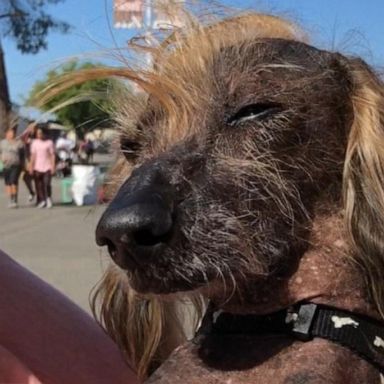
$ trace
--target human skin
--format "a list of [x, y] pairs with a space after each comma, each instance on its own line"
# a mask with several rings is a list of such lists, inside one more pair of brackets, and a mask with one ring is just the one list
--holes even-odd
[[88, 384], [115, 383], [134, 384], [138, 383], [134, 372], [125, 362], [116, 345], [90, 316], [59, 292], [15, 262], [8, 256], [0, 250], [0, 382], [8, 381], [24, 384], [29, 383], [60, 384], [77, 383]]
[[[6, 186], [5, 191], [6, 189], [6, 194], [9, 198], [10, 197], [13, 195], [17, 195], [18, 191], [18, 186], [16, 185], [9, 185], [11, 186]], [[6, 139], [10, 141], [16, 140], [15, 139], [15, 134], [14, 130], [8, 130], [6, 133]]]
[[13, 383], [15, 382], [21, 384], [42, 384], [30, 370], [19, 361], [21, 360], [18, 359], [6, 349], [0, 346], [0, 383]]

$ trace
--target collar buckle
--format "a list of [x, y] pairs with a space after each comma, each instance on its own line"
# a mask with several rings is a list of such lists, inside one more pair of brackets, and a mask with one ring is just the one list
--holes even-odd
[[312, 328], [317, 312], [317, 304], [307, 303], [309, 304], [302, 304], [297, 308], [295, 308], [292, 312], [288, 312], [287, 317], [290, 316], [291, 321], [293, 326], [292, 328], [292, 332], [296, 337], [298, 339], [302, 341], [309, 341], [313, 339], [313, 336], [311, 332]]

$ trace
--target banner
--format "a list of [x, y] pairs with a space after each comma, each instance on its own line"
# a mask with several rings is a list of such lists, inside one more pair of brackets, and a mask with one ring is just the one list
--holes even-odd
[[144, 23], [144, 0], [114, 0], [114, 28], [142, 28]]
[[183, 20], [183, 13], [182, 11], [184, 0], [114, 0], [114, 28], [134, 28], [136, 29], [147, 28], [155, 30], [164, 29], [171, 29], [175, 27], [182, 27], [184, 23]]

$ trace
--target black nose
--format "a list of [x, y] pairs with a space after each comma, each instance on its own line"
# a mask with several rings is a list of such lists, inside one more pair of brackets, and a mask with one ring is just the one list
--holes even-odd
[[104, 213], [98, 224], [96, 231], [96, 241], [98, 245], [102, 246], [106, 245], [112, 258], [121, 268], [128, 269], [133, 269], [140, 265], [144, 265], [161, 252], [172, 237], [174, 223], [173, 216], [173, 208], [167, 199], [161, 194], [153, 191], [142, 191], [131, 194], [127, 197], [118, 195]]

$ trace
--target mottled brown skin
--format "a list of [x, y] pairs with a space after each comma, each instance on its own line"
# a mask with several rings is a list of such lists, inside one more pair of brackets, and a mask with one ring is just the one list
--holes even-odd
[[[221, 368], [212, 368], [199, 357], [198, 347], [191, 345], [179, 347], [170, 357], [146, 382], [151, 384], [155, 383], [168, 384], [184, 383], [193, 384], [217, 384], [221, 383], [232, 384], [248, 384], [252, 383], [263, 384], [324, 384], [359, 383], [380, 384], [380, 376], [369, 364], [342, 347], [320, 339], [316, 339], [309, 343], [304, 343], [282, 338], [275, 339], [274, 337], [246, 338], [245, 347], [241, 348], [241, 340], [227, 340], [227, 348], [233, 352], [226, 356], [221, 356]], [[233, 361], [240, 358], [241, 353], [245, 361], [247, 356], [252, 355], [254, 367], [246, 369], [232, 370], [223, 368], [233, 363]]]
[[[164, 384], [186, 383], [191, 384], [214, 384], [218, 383], [245, 384], [253, 383], [264, 384], [340, 384], [345, 383], [352, 384], [365, 383], [380, 384], [380, 374], [373, 366], [346, 348], [326, 340], [317, 338], [306, 343], [283, 336], [276, 335], [250, 336], [208, 336], [196, 346], [191, 342], [175, 350], [171, 356], [146, 382]], [[280, 283], [266, 284], [262, 290], [249, 291], [249, 295], [240, 306], [230, 303], [222, 309], [236, 313], [270, 313], [303, 300], [329, 305], [380, 319], [370, 302], [358, 273], [346, 258], [347, 248], [341, 230], [342, 224], [340, 215], [326, 216], [315, 218], [310, 247], [303, 256], [296, 272], [288, 278], [281, 278]]]
[[256, 287], [252, 289], [252, 282], [242, 289], [243, 294], [241, 300], [232, 299], [222, 306], [224, 310], [235, 313], [249, 313], [264, 314], [271, 313], [290, 306], [298, 302], [306, 300], [315, 303], [328, 305], [380, 319], [379, 314], [375, 311], [358, 270], [352, 264], [348, 257], [348, 248], [343, 231], [343, 223], [341, 214], [335, 214], [331, 212], [323, 212], [315, 217], [308, 248], [301, 258], [296, 270], [291, 275], [271, 278], [257, 283]]
[[[350, 251], [343, 228], [341, 194], [343, 165], [349, 128], [352, 122], [351, 79], [348, 70], [348, 60], [340, 55], [318, 50], [301, 43], [274, 39], [266, 39], [250, 44], [243, 50], [222, 49], [206, 74], [207, 79], [214, 79], [215, 86], [202, 100], [212, 100], [211, 104], [202, 105], [190, 117], [190, 125], [181, 127], [171, 135], [167, 135], [167, 126], [156, 102], [151, 101], [140, 122], [140, 129], [150, 133], [140, 145], [142, 150], [137, 156], [135, 170], [122, 187], [98, 227], [99, 244], [108, 244], [115, 262], [122, 268], [128, 270], [130, 284], [137, 292], [164, 295], [180, 291], [198, 291], [218, 307], [228, 312], [264, 314], [274, 312], [303, 300], [331, 305], [343, 309], [379, 318], [370, 300], [359, 272], [348, 259]], [[380, 383], [380, 373], [368, 363], [341, 346], [318, 339], [306, 343], [278, 336], [206, 337], [199, 346], [190, 343], [175, 350], [169, 359], [149, 378], [148, 383], [208, 383], [310, 384], [325, 383]], [[160, 251], [145, 254], [114, 224], [121, 219], [124, 207], [136, 206], [152, 189], [162, 201], [159, 215], [170, 209], [174, 219], [172, 231]], [[249, 104], [265, 110], [267, 114], [243, 121], [242, 108]], [[130, 222], [142, 220], [135, 210], [134, 216], [130, 211]], [[122, 140], [123, 149], [132, 142]]]

